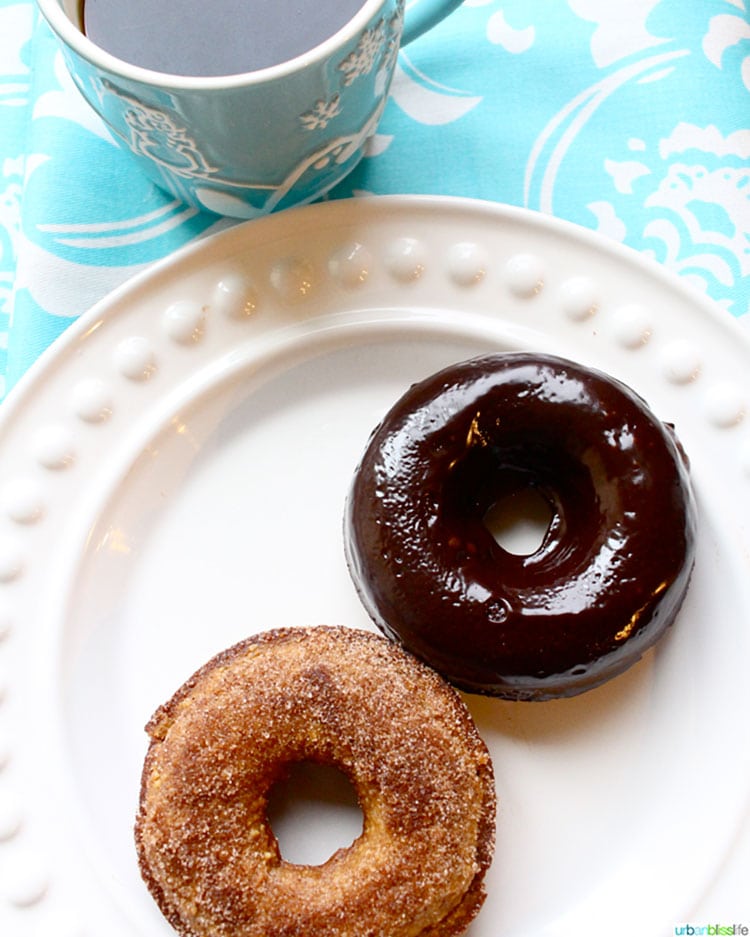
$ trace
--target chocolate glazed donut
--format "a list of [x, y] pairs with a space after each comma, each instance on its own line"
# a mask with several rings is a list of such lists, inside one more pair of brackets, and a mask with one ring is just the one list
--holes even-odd
[[[519, 353], [479, 357], [446, 369], [409, 389], [371, 436], [346, 502], [345, 537], [348, 566], [362, 601], [378, 627], [465, 691], [521, 700], [539, 700], [574, 695], [601, 684], [635, 663], [672, 623], [684, 599], [694, 562], [695, 512], [686, 459], [671, 427], [659, 421], [635, 392], [607, 375], [556, 357]], [[515, 555], [502, 548], [485, 525], [486, 512], [503, 497], [532, 487], [548, 502], [553, 516], [539, 549], [529, 555]]]

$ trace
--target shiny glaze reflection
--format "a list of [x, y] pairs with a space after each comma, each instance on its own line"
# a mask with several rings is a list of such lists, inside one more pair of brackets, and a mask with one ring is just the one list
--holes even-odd
[[[632, 665], [671, 625], [684, 598], [694, 561], [695, 513], [686, 460], [671, 428], [659, 421], [633, 391], [603, 374], [551, 356], [508, 354], [482, 357], [451, 367], [409, 389], [374, 432], [358, 469], [348, 498], [345, 524], [347, 558], [360, 598], [379, 627], [464, 690], [516, 699], [542, 699], [576, 694], [599, 684]], [[485, 524], [485, 515], [500, 498], [533, 487], [550, 505], [551, 521], [540, 547], [529, 555], [512, 554], [499, 545]]]

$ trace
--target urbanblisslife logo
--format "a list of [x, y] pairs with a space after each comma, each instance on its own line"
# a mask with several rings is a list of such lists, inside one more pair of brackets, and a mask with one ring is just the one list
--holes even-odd
[[715, 937], [723, 937], [723, 935], [731, 935], [731, 937], [747, 937], [750, 933], [750, 927], [742, 924], [731, 924], [727, 925], [715, 924], [696, 925], [692, 924], [682, 924], [674, 926], [674, 935], [686, 935], [686, 937], [698, 937], [698, 935], [715, 935]]

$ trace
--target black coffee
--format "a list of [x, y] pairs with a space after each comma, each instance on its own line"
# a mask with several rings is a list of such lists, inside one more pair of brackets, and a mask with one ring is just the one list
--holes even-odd
[[286, 61], [316, 46], [343, 27], [364, 4], [365, 0], [82, 0], [83, 31], [94, 43], [124, 61], [156, 71], [187, 76], [221, 76], [253, 71]]

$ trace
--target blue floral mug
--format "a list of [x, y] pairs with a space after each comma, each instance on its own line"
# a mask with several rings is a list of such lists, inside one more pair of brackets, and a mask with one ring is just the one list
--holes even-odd
[[404, 0], [367, 0], [345, 26], [315, 48], [288, 61], [253, 72], [223, 77], [188, 77], [161, 73], [126, 63], [95, 45], [82, 31], [80, 0], [37, 0], [41, 11], [60, 41], [66, 64], [78, 88], [124, 147], [131, 151], [142, 168], [157, 184], [181, 200], [218, 214], [247, 219], [317, 199], [334, 186], [359, 162], [384, 110], [399, 48], [433, 26], [460, 4], [461, 0], [416, 0], [404, 15]]

